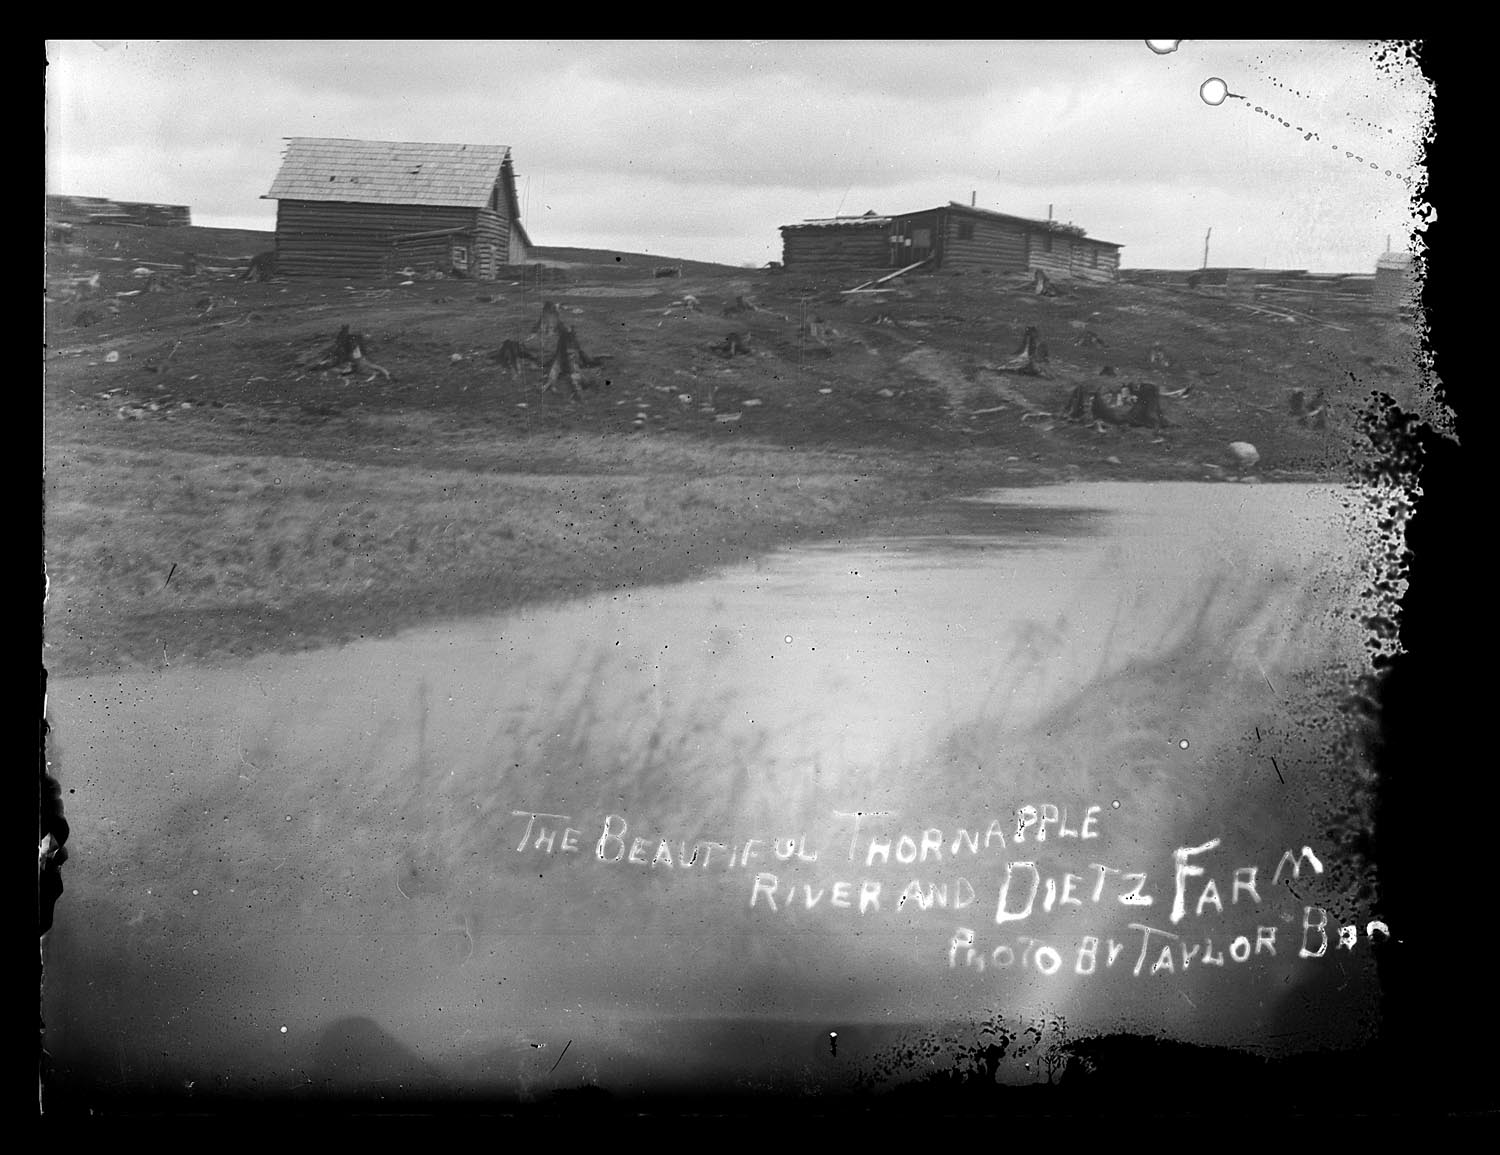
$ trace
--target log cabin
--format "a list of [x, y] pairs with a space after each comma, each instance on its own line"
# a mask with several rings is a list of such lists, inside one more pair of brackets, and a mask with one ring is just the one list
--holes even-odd
[[265, 199], [277, 200], [276, 266], [280, 275], [364, 278], [433, 271], [485, 280], [498, 278], [505, 267], [525, 264], [531, 243], [522, 224], [510, 148], [498, 145], [391, 142], [296, 137], [288, 139], [281, 167]]
[[1059, 222], [1034, 220], [954, 202], [933, 209], [883, 216], [870, 212], [860, 216], [810, 220], [782, 227], [784, 267], [790, 270], [870, 271], [899, 269], [925, 260], [923, 271], [982, 272], [1025, 275], [1039, 268], [1055, 278], [1112, 281], [1118, 279], [1121, 244], [1088, 237], [1081, 227]]

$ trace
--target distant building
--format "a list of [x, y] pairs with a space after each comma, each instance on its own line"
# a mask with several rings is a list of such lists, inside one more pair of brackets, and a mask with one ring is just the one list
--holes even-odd
[[526, 264], [530, 241], [521, 222], [510, 150], [507, 146], [389, 142], [289, 137], [282, 165], [265, 199], [277, 200], [276, 247], [278, 273], [289, 276], [378, 277], [409, 269], [418, 272], [434, 270], [494, 280], [504, 266]]
[[1398, 309], [1415, 307], [1419, 289], [1413, 255], [1405, 252], [1386, 252], [1376, 262], [1374, 296], [1377, 304]]
[[1041, 268], [1051, 277], [1112, 281], [1118, 278], [1121, 244], [1088, 237], [1082, 228], [1069, 224], [1025, 218], [952, 202], [937, 208], [901, 214], [815, 219], [781, 227], [784, 265], [789, 270], [835, 269], [868, 270], [901, 268], [926, 260], [930, 269], [1022, 274]]
[[44, 199], [45, 211], [48, 219], [62, 223], [80, 223], [134, 225], [168, 227], [187, 226], [192, 223], [188, 206], [138, 202], [117, 202], [106, 198], [47, 194]]

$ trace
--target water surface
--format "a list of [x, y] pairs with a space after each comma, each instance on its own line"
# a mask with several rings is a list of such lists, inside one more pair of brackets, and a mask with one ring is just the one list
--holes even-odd
[[[1010, 1030], [1042, 1022], [1048, 1045], [1113, 1029], [1280, 1052], [1361, 1041], [1374, 1026], [1377, 990], [1367, 937], [1370, 875], [1337, 837], [1361, 770], [1340, 743], [1339, 695], [1365, 662], [1357, 593], [1370, 532], [1357, 495], [1335, 487], [1120, 483], [983, 494], [963, 504], [962, 533], [793, 549], [694, 581], [434, 627], [309, 653], [52, 683], [55, 760], [72, 829], [63, 895], [47, 948], [48, 1049], [73, 1085], [240, 1088], [309, 1095], [336, 1085], [544, 1088], [773, 1073], [821, 1086], [889, 1072], [890, 1030]], [[1172, 921], [1178, 848], [1198, 848], [1184, 877], [1185, 909]], [[1354, 948], [1337, 949], [1338, 925], [1359, 927]]]

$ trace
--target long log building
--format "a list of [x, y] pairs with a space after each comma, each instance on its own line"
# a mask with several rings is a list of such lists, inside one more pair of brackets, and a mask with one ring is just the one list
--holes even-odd
[[784, 268], [798, 270], [891, 270], [925, 261], [924, 271], [1023, 273], [1039, 270], [1058, 278], [1109, 282], [1118, 278], [1122, 245], [1087, 236], [1083, 228], [1054, 221], [1033, 220], [954, 202], [931, 209], [907, 213], [810, 220], [782, 227]]

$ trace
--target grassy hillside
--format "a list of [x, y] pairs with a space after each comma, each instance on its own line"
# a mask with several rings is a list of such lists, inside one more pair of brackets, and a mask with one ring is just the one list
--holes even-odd
[[674, 268], [682, 275], [742, 275], [746, 271], [734, 266], [625, 251], [588, 249], [567, 247], [541, 246], [530, 249], [530, 256], [537, 261], [564, 267], [593, 270], [596, 275], [608, 275], [613, 270], [622, 271], [637, 279], [643, 272], [654, 277], [656, 270]]
[[[850, 534], [903, 517], [939, 524], [933, 500], [950, 492], [1076, 478], [1230, 477], [1227, 442], [1252, 441], [1266, 479], [1344, 476], [1362, 407], [1373, 390], [1417, 402], [1416, 336], [1410, 325], [1345, 296], [1295, 305], [1167, 286], [1086, 286], [1040, 298], [1025, 283], [989, 276], [907, 276], [881, 294], [844, 294], [858, 280], [739, 270], [636, 254], [544, 249], [561, 266], [511, 283], [452, 280], [245, 282], [230, 272], [270, 245], [269, 234], [230, 230], [90, 227], [49, 251], [45, 396], [49, 664], [57, 673], [312, 645], [410, 624], [671, 577], [793, 540]], [[1169, 425], [1158, 431], [1061, 420], [1069, 393], [1130, 381], [1158, 384]], [[565, 384], [542, 392], [549, 347], [535, 328], [547, 300], [593, 360], [575, 400]], [[343, 324], [362, 335], [370, 372], [346, 373], [316, 364]], [[1001, 371], [1033, 325], [1049, 352], [1040, 377]], [[1326, 427], [1299, 423], [1287, 406], [1292, 390], [1327, 394]], [[495, 358], [507, 340], [531, 355], [510, 373]], [[681, 277], [656, 278], [660, 264], [679, 265]], [[184, 252], [196, 257], [196, 273], [179, 271]]]

